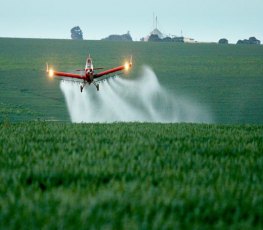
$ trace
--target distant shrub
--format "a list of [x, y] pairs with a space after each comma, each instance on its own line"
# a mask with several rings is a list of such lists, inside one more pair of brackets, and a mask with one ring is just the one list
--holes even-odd
[[148, 42], [149, 41], [151, 41], [158, 42], [163, 40], [160, 38], [159, 37], [157, 34], [154, 34], [150, 35]]
[[239, 40], [238, 39], [237, 44], [245, 44], [260, 45], [261, 44], [260, 40], [259, 40], [254, 37], [250, 37], [249, 39]]
[[170, 37], [166, 37], [161, 41], [167, 42], [171, 42], [172, 40], [172, 38]]
[[133, 41], [132, 37], [131, 36], [129, 31], [125, 34], [121, 35], [117, 35], [113, 34], [114, 35], [109, 35], [109, 36], [101, 40], [116, 41]]
[[228, 40], [224, 38], [221, 39], [217, 42], [220, 44], [228, 44]]

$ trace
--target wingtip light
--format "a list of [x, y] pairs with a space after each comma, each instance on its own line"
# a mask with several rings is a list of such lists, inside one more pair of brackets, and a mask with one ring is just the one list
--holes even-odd
[[131, 55], [130, 61], [125, 63], [124, 66], [125, 70], [128, 71], [132, 66], [132, 57]]
[[130, 67], [130, 63], [126, 62], [124, 65], [125, 70], [128, 71]]
[[53, 78], [54, 74], [54, 70], [53, 69], [49, 69], [48, 72], [48, 76], [51, 78]]

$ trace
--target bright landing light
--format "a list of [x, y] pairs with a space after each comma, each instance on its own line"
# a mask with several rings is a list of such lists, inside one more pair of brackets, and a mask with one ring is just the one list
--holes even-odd
[[130, 67], [129, 63], [125, 63], [124, 67], [126, 71], [128, 71]]
[[48, 72], [49, 77], [52, 78], [54, 75], [54, 70], [52, 69], [51, 68]]

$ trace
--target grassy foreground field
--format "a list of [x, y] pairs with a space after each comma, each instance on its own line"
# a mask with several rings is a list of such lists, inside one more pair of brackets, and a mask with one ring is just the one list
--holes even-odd
[[263, 223], [263, 126], [230, 126], [183, 124], [159, 124], [127, 123], [105, 124], [69, 124], [54, 122], [40, 122], [12, 123], [5, 121], [0, 124], [0, 229], [138, 229], [263, 229]]

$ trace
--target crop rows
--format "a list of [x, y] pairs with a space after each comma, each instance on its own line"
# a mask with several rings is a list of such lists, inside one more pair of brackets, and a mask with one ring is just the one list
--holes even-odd
[[77, 229], [98, 228], [121, 229], [175, 229], [212, 229], [263, 229], [263, 224], [263, 126], [232, 126], [196, 124], [161, 124], [139, 123], [91, 124], [77, 124], [42, 122], [11, 123], [5, 120], [0, 126], [0, 229], [53, 229], [58, 228]]

